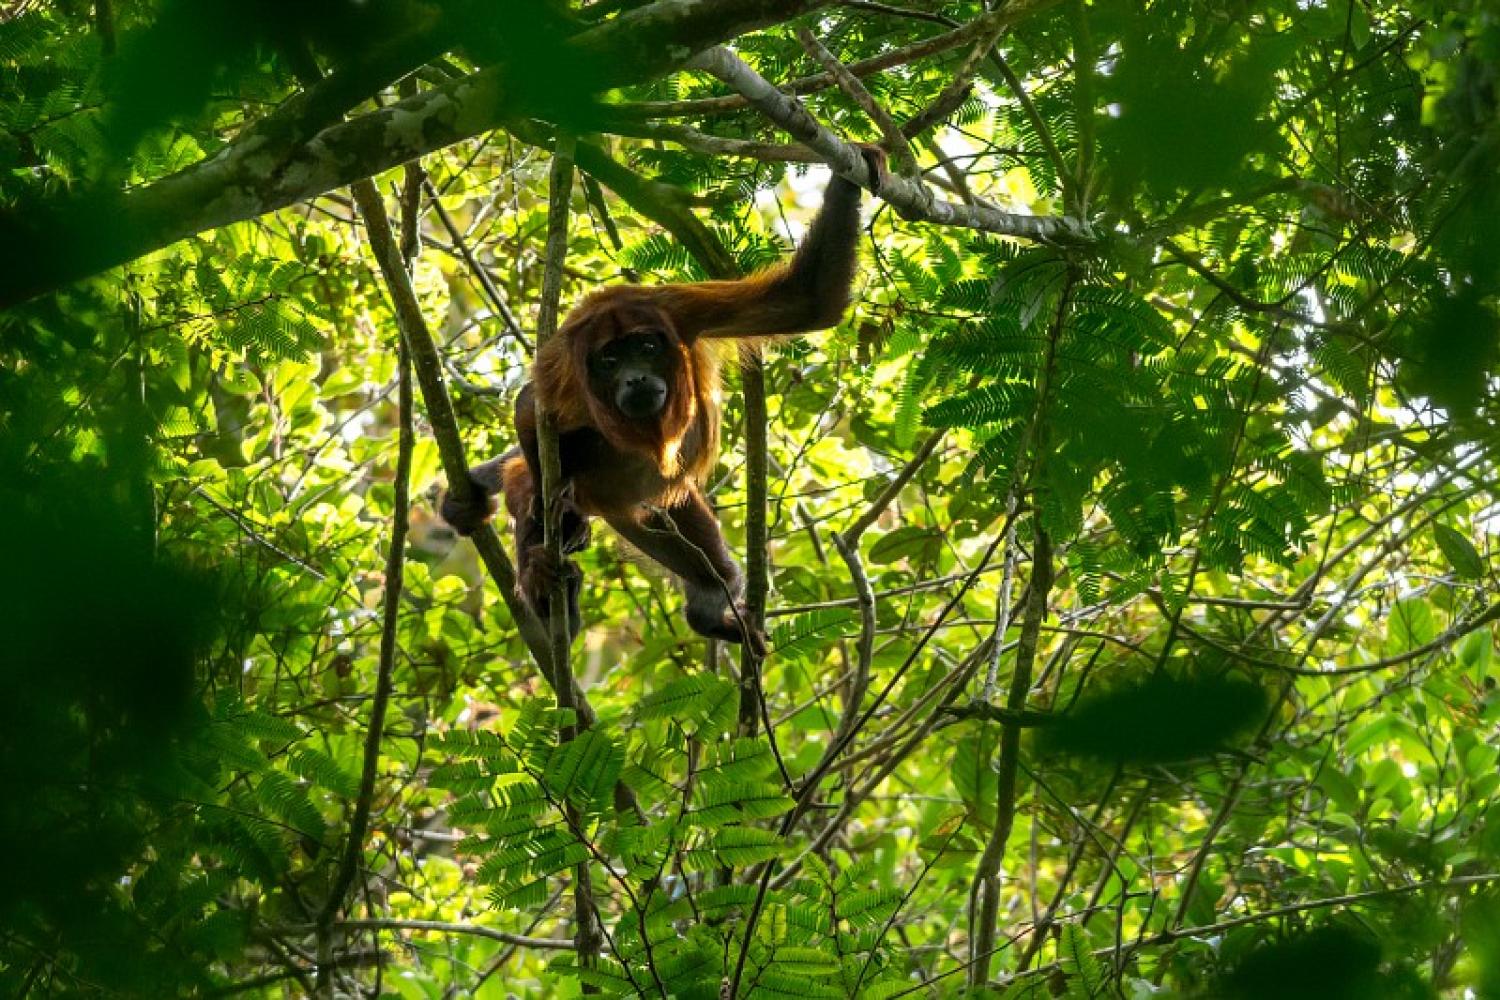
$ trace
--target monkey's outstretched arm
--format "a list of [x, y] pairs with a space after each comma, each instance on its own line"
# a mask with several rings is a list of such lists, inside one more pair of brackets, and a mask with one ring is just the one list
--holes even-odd
[[[700, 337], [734, 337], [799, 333], [838, 325], [849, 303], [857, 256], [856, 249], [860, 218], [861, 188], [836, 174], [825, 189], [824, 201], [804, 241], [790, 262], [740, 281], [718, 281], [664, 286], [647, 292], [671, 316], [685, 340]], [[873, 149], [866, 150], [874, 176], [884, 176], [883, 155]]]

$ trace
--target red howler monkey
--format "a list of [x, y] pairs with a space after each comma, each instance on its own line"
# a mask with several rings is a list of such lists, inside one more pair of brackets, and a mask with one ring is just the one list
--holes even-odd
[[[551, 566], [544, 547], [535, 399], [555, 418], [559, 436], [564, 493], [562, 538], [566, 554], [588, 545], [590, 516], [599, 515], [629, 542], [677, 576], [684, 583], [687, 624], [705, 636], [764, 647], [764, 637], [749, 627], [740, 604], [743, 581], [700, 486], [717, 457], [720, 417], [719, 353], [710, 341], [812, 331], [837, 325], [850, 301], [860, 215], [860, 187], [836, 174], [827, 186], [822, 207], [792, 262], [745, 279], [659, 286], [615, 286], [585, 297], [536, 356], [532, 379], [517, 397], [514, 414], [520, 447], [468, 470], [475, 489], [472, 504], [444, 498], [441, 516], [461, 534], [469, 534], [495, 513], [494, 494], [502, 493], [515, 523], [519, 586], [523, 598], [544, 618], [558, 573], [568, 581], [570, 622], [578, 623], [577, 598], [582, 575], [570, 560]], [[877, 184], [885, 166], [878, 149], [865, 152]]]

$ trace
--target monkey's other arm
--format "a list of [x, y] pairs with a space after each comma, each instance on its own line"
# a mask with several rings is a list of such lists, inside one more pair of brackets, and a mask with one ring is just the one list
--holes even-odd
[[[861, 214], [862, 188], [835, 173], [825, 189], [823, 204], [789, 265], [768, 283], [764, 291], [773, 307], [783, 311], [782, 323], [762, 332], [780, 333], [782, 324], [796, 327], [789, 333], [837, 326], [849, 306], [857, 259], [857, 244]], [[862, 145], [861, 149], [877, 186], [887, 176], [885, 154], [878, 147]]]
[[712, 509], [695, 486], [669, 508], [640, 507], [605, 516], [607, 521], [627, 541], [677, 576], [683, 586], [687, 624], [701, 635], [726, 641], [748, 643], [758, 656], [766, 655], [766, 637], [752, 624], [742, 602], [744, 578], [730, 554]]

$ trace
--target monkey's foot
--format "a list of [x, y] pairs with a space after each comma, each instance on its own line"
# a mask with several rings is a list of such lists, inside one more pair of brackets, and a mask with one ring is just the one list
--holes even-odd
[[573, 553], [586, 549], [591, 540], [591, 520], [569, 499], [563, 503], [560, 529], [563, 552]]
[[449, 491], [445, 491], [440, 500], [439, 513], [443, 520], [459, 534], [467, 537], [491, 520], [497, 511], [498, 505], [494, 497], [488, 495], [483, 486], [471, 477], [469, 499], [461, 502]]
[[553, 560], [544, 546], [536, 545], [526, 551], [518, 577], [518, 587], [522, 596], [541, 616], [545, 617], [552, 597], [560, 583], [567, 586], [570, 604], [575, 605], [582, 581], [582, 572], [576, 564], [568, 559]]

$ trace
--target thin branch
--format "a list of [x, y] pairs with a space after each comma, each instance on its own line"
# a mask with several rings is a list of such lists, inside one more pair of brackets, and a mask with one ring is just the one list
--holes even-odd
[[[1412, 883], [1332, 897], [1289, 904], [1204, 925], [1165, 930], [1138, 940], [1129, 947], [1136, 951], [1188, 939], [1203, 940], [1218, 937], [1228, 930], [1317, 910], [1356, 905], [1377, 900], [1431, 891], [1448, 891], [1500, 883], [1500, 873], [1485, 873]], [[1052, 963], [1021, 972], [1001, 980], [989, 983], [990, 988], [1002, 990], [1020, 981], [1053, 974], [1062, 969], [1062, 963]], [[1115, 959], [1120, 951], [1118, 945], [1094, 950], [1091, 954], [1098, 959]], [[1094, 911], [1086, 911], [1069, 919], [1082, 919]]]
[[991, 61], [1022, 108], [1054, 169], [1064, 193], [1067, 203], [1071, 205], [1075, 200], [1072, 195], [1072, 174], [1045, 120], [1036, 107], [1024, 85], [998, 50], [992, 50]]
[[[538, 353], [557, 335], [564, 261], [568, 251], [568, 226], [574, 174], [574, 139], [568, 134], [559, 132], [555, 140], [549, 178], [547, 233], [543, 259], [544, 267], [536, 330]], [[535, 404], [543, 518], [543, 537], [548, 559], [557, 567], [565, 564], [562, 533], [565, 495], [560, 447], [555, 419], [538, 398]], [[570, 584], [566, 573], [558, 573], [550, 596], [549, 633], [549, 659], [559, 706], [574, 712], [575, 718], [564, 727], [560, 737], [563, 742], [572, 741], [585, 726], [576, 717], [575, 683], [569, 653], [572, 635]], [[596, 965], [603, 937], [597, 919], [589, 861], [585, 859], [574, 866], [574, 918], [576, 950], [581, 967]], [[581, 817], [576, 806], [567, 801], [561, 805], [572, 829], [581, 829]]]
[[906, 136], [887, 111], [879, 105], [857, 77], [848, 71], [844, 64], [825, 47], [810, 30], [804, 27], [797, 30], [796, 35], [801, 45], [833, 78], [848, 97], [855, 102], [882, 133], [885, 147], [897, 172], [905, 176], [915, 178], [918, 174], [917, 161]]
[[[948, 585], [962, 582], [970, 575], [966, 572], [960, 572], [885, 590], [876, 592], [877, 601], [891, 597], [942, 589]], [[799, 615], [818, 610], [846, 607], [858, 607], [858, 597], [850, 597], [793, 605], [786, 605], [767, 610], [768, 617], [782, 617]], [[1003, 567], [991, 567], [990, 572], [998, 571]]]
[[943, 122], [959, 108], [972, 92], [973, 86], [972, 81], [980, 63], [991, 50], [1004, 27], [1003, 23], [981, 34], [974, 47], [954, 69], [943, 89], [933, 101], [901, 126], [902, 134], [912, 140], [935, 126]]
[[1096, 57], [1086, 9], [1082, 0], [1069, 0], [1068, 13], [1073, 35], [1074, 105], [1074, 116], [1078, 132], [1074, 186], [1075, 203], [1070, 210], [1081, 217], [1087, 217], [1092, 183], [1095, 137], [1094, 86]]
[[912, 458], [880, 492], [865, 511], [843, 532], [834, 534], [833, 541], [848, 569], [856, 592], [855, 602], [860, 614], [860, 633], [856, 646], [856, 661], [844, 710], [834, 734], [813, 773], [833, 763], [834, 757], [845, 749], [859, 719], [872, 674], [877, 617], [876, 597], [860, 555], [860, 541], [865, 531], [875, 523], [936, 450], [945, 432], [937, 431], [926, 439]]
[[359, 870], [374, 797], [385, 718], [392, 689], [397, 643], [397, 628], [404, 573], [405, 544], [409, 526], [411, 473], [414, 441], [410, 353], [403, 342], [399, 350], [399, 439], [394, 484], [394, 500], [390, 543], [385, 569], [385, 582], [377, 677], [364, 746], [361, 780], [344, 848], [325, 903], [317, 919], [318, 994], [325, 997], [333, 997], [332, 927]]
[[533, 346], [522, 330], [505, 296], [494, 282], [488, 271], [476, 257], [463, 233], [457, 226], [441, 203], [440, 194], [429, 178], [424, 185], [427, 196], [452, 242], [462, 256], [496, 310], [502, 318], [507, 329], [529, 354], [533, 352]]
[[947, 618], [963, 599], [986, 568], [1001, 542], [1001, 537], [997, 535], [982, 555], [977, 566], [965, 576], [959, 589], [943, 606], [932, 623], [927, 626], [908, 654], [841, 742], [836, 742], [802, 783], [798, 791], [794, 808], [783, 818], [780, 828], [783, 835], [787, 834], [811, 806], [821, 782], [838, 758], [876, 714], [921, 654], [930, 640], [943, 626]]
[[[977, 568], [971, 572], [957, 593], [942, 608], [937, 618], [924, 632], [908, 655], [842, 740], [833, 742], [819, 763], [805, 779], [797, 792], [795, 805], [783, 818], [778, 830], [785, 838], [811, 806], [822, 780], [843, 751], [875, 715], [942, 625], [947, 617], [963, 598], [988, 563], [1000, 541], [998, 536], [986, 550]], [[729, 991], [731, 1000], [736, 997], [751, 941], [774, 874], [774, 865], [768, 863], [762, 870], [754, 900], [746, 921], [742, 944]]]
[[998, 689], [998, 676], [1005, 634], [1010, 624], [1012, 586], [1020, 553], [1015, 538], [1017, 496], [1013, 489], [1007, 502], [1007, 513], [1008, 525], [1005, 535], [1005, 554], [1003, 564], [1004, 568], [996, 606], [995, 627], [993, 651], [982, 691], [982, 701], [988, 706], [994, 706]]
[[1321, 326], [1326, 325], [1318, 322], [1311, 316], [1286, 307], [1282, 302], [1271, 302], [1255, 299], [1210, 268], [1202, 259], [1186, 250], [1171, 239], [1163, 239], [1159, 244], [1173, 257], [1190, 270], [1197, 274], [1242, 309], [1271, 316], [1290, 323]]
[[858, 535], [835, 534], [832, 541], [844, 560], [855, 588], [860, 618], [860, 632], [856, 645], [856, 661], [842, 715], [829, 746], [829, 752], [846, 745], [846, 738], [856, 723], [872, 675], [877, 613], [875, 595], [860, 555]]
[[1002, 723], [995, 794], [997, 813], [992, 833], [978, 862], [970, 894], [970, 949], [969, 984], [980, 986], [987, 980], [991, 955], [994, 951], [999, 912], [1000, 872], [1008, 839], [1014, 824], [1022, 726], [1040, 635], [1040, 627], [1046, 614], [1052, 579], [1052, 542], [1044, 529], [1037, 523], [1033, 543], [1032, 573], [1026, 609], [1005, 706], [1017, 721]]
[[1495, 602], [1476, 614], [1458, 621], [1430, 641], [1399, 654], [1369, 662], [1340, 667], [1320, 668], [1281, 663], [1252, 656], [1184, 623], [1180, 627], [1196, 640], [1240, 662], [1294, 676], [1331, 678], [1376, 672], [1405, 664], [1439, 652], [1476, 630], [1500, 619], [1500, 602]]
[[[560, 298], [564, 264], [568, 249], [568, 224], [574, 172], [574, 140], [570, 135], [560, 132], [555, 141], [549, 178], [549, 198], [542, 281], [537, 320], [537, 348], [539, 352], [557, 333], [560, 315]], [[535, 402], [541, 494], [543, 501], [544, 546], [553, 565], [563, 566], [565, 558], [561, 529], [564, 507], [562, 463], [555, 420], [539, 399]], [[562, 707], [572, 709], [572, 684], [561, 683], [564, 677], [571, 677], [569, 654], [573, 624], [569, 619], [569, 586], [564, 574], [558, 574], [550, 601], [551, 613], [548, 620], [550, 663]], [[564, 735], [569, 740], [576, 732]]]
[[202, 486], [194, 486], [191, 491], [233, 522], [245, 536], [278, 557], [298, 567], [319, 581], [327, 580], [326, 575], [315, 567], [277, 545], [259, 532], [256, 527], [252, 524], [235, 509], [217, 501]]
[[880, 517], [905, 487], [923, 467], [941, 442], [945, 432], [940, 430], [933, 433], [920, 445], [917, 451], [890, 482], [886, 484], [864, 512], [844, 530], [843, 535], [850, 541], [857, 542], [862, 536]]
[[[981, 986], [987, 980], [996, 938], [1001, 886], [1000, 873], [1016, 813], [1021, 726], [1014, 722], [1002, 724], [996, 768], [996, 817], [991, 836], [977, 864], [969, 895], [969, 949], [968, 982], [971, 987]], [[1040, 638], [1041, 627], [1047, 613], [1053, 578], [1053, 549], [1050, 537], [1036, 512], [1033, 516], [1032, 570], [1026, 605], [1004, 708], [1018, 718], [1025, 714]], [[1034, 507], [1042, 506], [1036, 495], [1048, 458], [1048, 418], [1057, 352], [1077, 276], [1071, 271], [1060, 296], [1037, 379], [1035, 411], [1025, 431], [1016, 468], [1025, 468], [1024, 477], [1013, 480], [1010, 494], [1016, 498], [1023, 482]], [[994, 636], [997, 645], [1003, 642], [1003, 634]]]
[[949, 27], [953, 27], [954, 21], [943, 15], [865, 0], [837, 0], [839, 6], [890, 16], [926, 21]]
[[[792, 143], [779, 143], [721, 137], [684, 126], [662, 123], [626, 123], [612, 129], [611, 134], [673, 143], [691, 151], [706, 155], [740, 157], [765, 162], [824, 164], [824, 158], [804, 145]], [[931, 178], [933, 183], [960, 196], [967, 203], [975, 200], [962, 175], [952, 160], [938, 148], [932, 150], [934, 157], [947, 176], [943, 178]], [[935, 168], [928, 168], [924, 173], [931, 174]], [[929, 148], [933, 145], [924, 139]]]
[[[744, 403], [746, 505], [745, 614], [748, 619], [741, 627], [764, 633], [768, 583], [768, 421], [763, 360], [758, 351], [745, 358], [741, 366], [741, 380]], [[739, 728], [742, 735], [754, 735], [758, 717], [767, 717], [767, 739], [774, 741], [774, 733], [769, 730], [769, 713], [765, 706], [761, 660], [750, 641], [742, 643], [740, 655]]]
[[[672, 185], [642, 177], [611, 158], [601, 147], [585, 142], [578, 142], [575, 161], [580, 169], [595, 177], [638, 212], [667, 229], [713, 278], [731, 279], [739, 276], [739, 269], [733, 257], [715, 235], [690, 209], [687, 193]], [[552, 137], [547, 129], [532, 122], [514, 121], [506, 126], [522, 142], [549, 148]]]
[[[935, 684], [902, 713], [872, 745], [880, 749], [873, 753], [867, 748], [842, 759], [844, 766], [851, 766], [867, 756], [878, 758], [873, 772], [863, 781], [847, 790], [836, 814], [812, 840], [806, 849], [771, 881], [771, 889], [781, 889], [792, 880], [807, 855], [822, 852], [852, 816], [855, 808], [864, 801], [935, 731], [950, 718], [947, 714], [982, 660], [990, 655], [991, 641], [987, 640], [974, 649], [955, 669]], [[898, 731], [935, 702], [935, 706], [899, 746], [894, 746]]]
[[612, 130], [612, 134], [675, 143], [690, 151], [712, 156], [732, 156], [771, 162], [822, 164], [824, 159], [803, 144], [779, 143], [721, 137], [687, 126], [667, 123], [645, 122], [623, 124]]
[[[411, 930], [481, 937], [518, 947], [546, 950], [573, 950], [574, 942], [568, 939], [535, 937], [508, 932], [478, 924], [438, 920], [390, 918], [335, 920], [334, 927], [344, 930]], [[314, 929], [313, 925], [302, 926], [292, 925], [269, 929], [275, 935], [292, 935], [303, 934]]]
[[[609, 208], [597, 179], [585, 172], [582, 180], [586, 200], [592, 211], [598, 214], [598, 223], [602, 225], [615, 254], [623, 253], [625, 246], [617, 225]], [[632, 282], [639, 282], [640, 278], [639, 274], [634, 268], [621, 264], [621, 274], [626, 280]]]
[[[995, 28], [1003, 30], [1058, 5], [1062, 0], [1016, 0], [945, 33], [847, 65], [849, 72], [859, 78], [957, 48]], [[730, 96], [672, 101], [638, 103], [615, 109], [633, 116], [667, 118], [713, 115], [741, 110], [755, 103], [742, 93]], [[781, 87], [785, 94], [795, 96], [816, 92], [834, 85], [835, 81], [829, 73], [823, 72], [787, 82]]]

